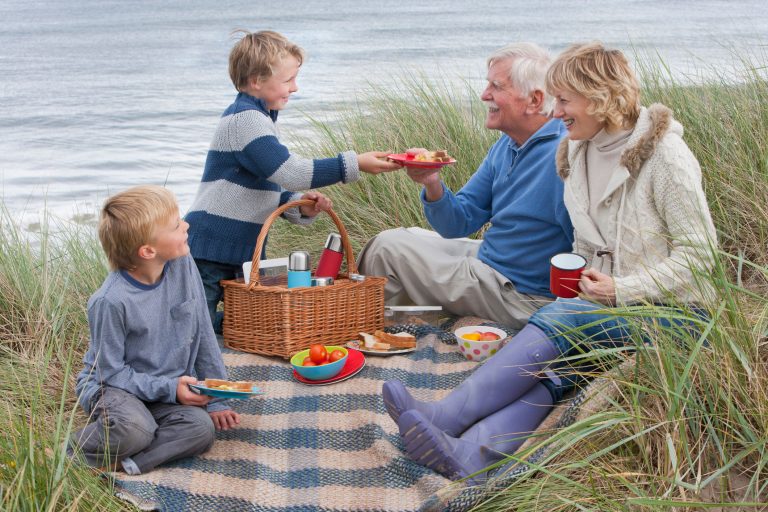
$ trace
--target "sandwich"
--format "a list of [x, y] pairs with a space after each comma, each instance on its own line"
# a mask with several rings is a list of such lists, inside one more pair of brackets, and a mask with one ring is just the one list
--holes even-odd
[[253, 381], [230, 381], [218, 379], [205, 379], [204, 386], [211, 389], [246, 392], [251, 392], [254, 386]]
[[401, 332], [394, 334], [390, 334], [380, 330], [376, 330], [374, 335], [362, 332], [358, 333], [358, 340], [363, 343], [366, 349], [381, 351], [386, 351], [392, 349], [416, 348], [416, 338], [412, 335], [405, 332]]
[[379, 351], [386, 351], [390, 349], [390, 345], [382, 341], [375, 336], [368, 333], [362, 332], [358, 332], [358, 340], [363, 343], [364, 347], [367, 349]]
[[404, 332], [394, 333], [396, 334], [390, 334], [380, 330], [374, 332], [374, 337], [384, 343], [388, 343], [391, 347], [400, 348], [416, 348], [416, 338], [411, 334]]

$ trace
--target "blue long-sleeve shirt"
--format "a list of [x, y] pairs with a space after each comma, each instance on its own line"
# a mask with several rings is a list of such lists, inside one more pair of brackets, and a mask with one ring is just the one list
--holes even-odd
[[[358, 180], [360, 176], [357, 155], [352, 151], [343, 152], [335, 157], [320, 159], [307, 159], [291, 153], [279, 140], [276, 122], [279, 111], [267, 110], [263, 100], [239, 92], [234, 102], [222, 114], [207, 155], [204, 172], [195, 199], [184, 219], [190, 224], [188, 241], [193, 258], [240, 266], [244, 262], [252, 259], [257, 239], [266, 218], [278, 207], [301, 196], [298, 192], [338, 183], [349, 183]], [[300, 213], [289, 210], [283, 215], [295, 223], [301, 220]]]
[[[189, 255], [167, 262], [160, 282], [150, 285], [141, 284], [124, 271], [110, 272], [102, 285], [88, 300], [88, 319], [91, 338], [84, 360], [84, 368], [77, 377], [76, 391], [82, 407], [89, 413], [92, 399], [104, 385], [122, 389], [147, 402], [176, 403], [176, 391], [179, 377], [186, 375], [196, 376], [200, 380], [207, 378], [227, 379], [226, 370], [210, 320], [201, 280], [196, 265]], [[217, 399], [208, 403], [209, 412], [230, 408]]]
[[481, 165], [461, 190], [454, 194], [444, 186], [443, 198], [429, 203], [422, 190], [422, 200], [426, 217], [433, 228], [445, 238], [456, 238], [470, 235], [490, 221], [491, 225], [485, 233], [478, 254], [479, 259], [505, 276], [514, 284], [518, 292], [552, 297], [549, 288], [549, 258], [557, 253], [571, 251], [573, 240], [573, 228], [563, 201], [563, 183], [556, 173], [555, 156], [558, 145], [567, 131], [560, 120], [549, 121], [521, 146], [505, 134], [493, 145]]

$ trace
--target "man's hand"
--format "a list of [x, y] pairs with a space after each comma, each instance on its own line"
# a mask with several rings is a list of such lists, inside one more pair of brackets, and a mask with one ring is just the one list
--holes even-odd
[[210, 400], [210, 397], [206, 395], [201, 395], [194, 392], [189, 388], [188, 384], [195, 384], [198, 382], [196, 378], [191, 376], [183, 376], [179, 378], [176, 390], [176, 398], [177, 402], [184, 405], [199, 406], [206, 406]]
[[358, 161], [358, 165], [361, 171], [372, 174], [377, 174], [397, 170], [401, 168], [401, 164], [387, 160], [384, 158], [392, 152], [384, 152], [374, 151], [357, 155]]
[[312, 191], [306, 193], [301, 196], [301, 199], [309, 199], [315, 201], [315, 205], [301, 206], [299, 209], [302, 215], [306, 217], [313, 217], [322, 211], [329, 211], [332, 207], [332, 202], [330, 198], [321, 193]]
[[579, 282], [579, 287], [582, 293], [582, 297], [608, 306], [614, 306], [616, 298], [615, 286], [613, 278], [592, 268], [583, 271]]
[[232, 410], [222, 410], [224, 411], [208, 412], [215, 426], [216, 430], [227, 430], [234, 427], [240, 423], [240, 415]]
[[[439, 200], [443, 195], [443, 191], [442, 182], [439, 176], [440, 169], [429, 169], [414, 167], [408, 167], [406, 163], [406, 171], [408, 176], [416, 183], [421, 184], [425, 187], [425, 196], [427, 201], [431, 202]], [[406, 150], [406, 154], [414, 156], [427, 151], [425, 148], [411, 148]]]
[[441, 180], [439, 176], [439, 169], [431, 169], [412, 167], [406, 167], [407, 175], [415, 182], [424, 185], [425, 187], [435, 183], [439, 184]]

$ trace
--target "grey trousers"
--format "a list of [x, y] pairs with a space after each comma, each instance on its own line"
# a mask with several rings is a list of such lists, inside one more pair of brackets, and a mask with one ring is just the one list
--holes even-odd
[[203, 453], [213, 445], [216, 430], [206, 408], [156, 402], [144, 402], [135, 396], [118, 388], [104, 387], [102, 394], [93, 404], [91, 422], [85, 427], [72, 435], [70, 442], [78, 450], [89, 465], [96, 467], [111, 466], [127, 457], [131, 458], [142, 474], [163, 463]]
[[518, 329], [522, 328], [533, 313], [552, 300], [546, 297], [519, 293], [507, 278], [477, 258], [481, 241], [464, 238], [458, 239], [444, 239], [437, 233], [419, 228], [398, 228], [384, 231], [369, 241], [360, 253], [357, 263], [360, 272], [367, 275], [384, 276], [388, 278], [385, 290], [385, 300], [388, 305], [440, 305], [447, 311], [458, 316], [479, 316]]

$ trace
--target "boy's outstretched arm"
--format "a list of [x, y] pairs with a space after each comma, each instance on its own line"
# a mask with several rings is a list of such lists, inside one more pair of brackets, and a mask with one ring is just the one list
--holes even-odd
[[401, 168], [402, 166], [398, 163], [386, 160], [385, 157], [392, 152], [371, 151], [371, 152], [362, 153], [357, 155], [359, 170], [372, 174], [380, 174], [378, 173], [393, 171]]

